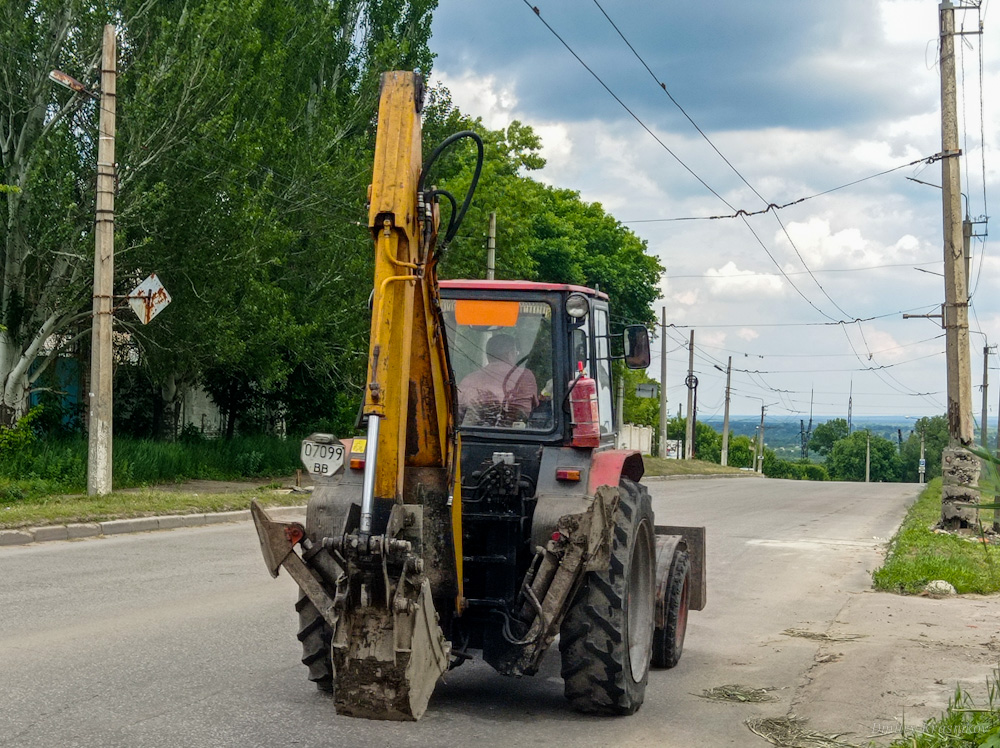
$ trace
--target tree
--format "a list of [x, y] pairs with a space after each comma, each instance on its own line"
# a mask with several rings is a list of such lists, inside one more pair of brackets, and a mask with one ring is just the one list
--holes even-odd
[[[695, 425], [695, 458], [700, 460], [717, 463], [721, 463], [721, 434], [705, 423], [697, 421]], [[684, 441], [686, 433], [686, 418], [672, 419], [668, 426], [668, 438]], [[730, 447], [734, 443], [731, 438]]]
[[[624, 399], [623, 410], [625, 422], [637, 425], [651, 427], [656, 431], [659, 427], [659, 397], [641, 397], [636, 394], [636, 386], [640, 384], [653, 384], [658, 386], [658, 382], [647, 375], [645, 370], [634, 370], [621, 366], [620, 375], [624, 376]], [[615, 373], [619, 373], [618, 368]]]
[[846, 419], [836, 418], [817, 425], [813, 430], [808, 446], [809, 449], [823, 456], [829, 455], [835, 443], [848, 436], [848, 425]]
[[731, 434], [728, 445], [729, 449], [727, 464], [732, 467], [743, 468], [754, 468], [755, 456], [753, 439], [746, 435], [735, 435]]
[[859, 431], [839, 440], [833, 445], [826, 462], [826, 468], [833, 479], [847, 481], [864, 481], [867, 443], [870, 435], [870, 481], [875, 482], [894, 482], [900, 480], [900, 463], [895, 443], [878, 435], [871, 435], [867, 432]]
[[903, 443], [900, 458], [902, 472], [901, 479], [906, 482], [919, 482], [919, 467], [921, 434], [924, 434], [924, 442], [926, 465], [925, 480], [930, 480], [941, 475], [942, 453], [949, 440], [947, 418], [943, 415], [919, 418], [913, 430]]
[[[498, 212], [496, 277], [589, 285], [608, 293], [615, 322], [655, 324], [652, 304], [659, 296], [658, 284], [663, 268], [656, 257], [646, 253], [647, 244], [597, 204], [583, 201], [577, 192], [547, 186], [525, 175], [545, 165], [539, 153], [541, 141], [531, 128], [515, 120], [504, 130], [489, 130], [479, 122], [463, 115], [454, 106], [446, 89], [434, 88], [424, 114], [424, 143], [427, 152], [450, 134], [468, 128], [480, 134], [485, 144], [485, 158], [479, 185], [461, 231], [447, 251], [441, 267], [442, 277], [485, 278], [485, 232], [490, 211]], [[474, 149], [465, 145], [444, 157], [432, 171], [432, 180], [445, 182], [460, 201], [471, 179], [474, 166]]]
[[5, 330], [0, 331], [0, 422], [24, 412], [29, 391], [59, 350], [70, 348], [89, 333], [97, 105], [90, 99], [58, 89], [45, 78], [52, 68], [64, 69], [91, 87], [103, 23], [114, 21], [120, 37], [116, 290], [121, 293], [155, 270], [174, 296], [171, 310], [144, 329], [120, 319], [117, 326], [130, 335], [158, 398], [220, 367], [275, 393], [294, 370], [320, 388], [361, 387], [357, 352], [364, 344], [367, 288], [353, 279], [370, 273], [370, 237], [348, 226], [363, 220], [380, 71], [397, 68], [430, 69], [430, 17], [437, 0], [212, 0], [154, 3], [131, 0], [15, 0], [0, 7], [0, 63], [8, 73], [0, 79], [0, 181], [4, 220], [0, 222], [0, 310]]

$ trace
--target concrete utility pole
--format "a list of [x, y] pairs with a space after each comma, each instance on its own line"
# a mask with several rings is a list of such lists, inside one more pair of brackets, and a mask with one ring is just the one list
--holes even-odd
[[659, 430], [660, 434], [659, 445], [659, 455], [662, 459], [667, 457], [668, 425], [667, 382], [667, 347], [665, 329], [666, 331], [666, 310], [664, 305], [661, 309], [661, 355], [659, 405]]
[[616, 409], [616, 422], [619, 433], [619, 444], [622, 443], [621, 439], [624, 429], [624, 407], [625, 379], [623, 375], [618, 381]]
[[764, 455], [764, 446], [765, 414], [766, 406], [762, 404], [761, 409], [761, 420], [759, 428], [759, 438], [756, 453], [757, 451], [755, 471], [762, 474], [762, 467]]
[[725, 467], [728, 463], [729, 425], [730, 407], [731, 383], [731, 371], [732, 357], [730, 356], [728, 359], [726, 374], [727, 372], [724, 414], [721, 455], [721, 465]]
[[113, 322], [115, 157], [116, 73], [116, 30], [111, 24], [104, 26], [102, 57], [97, 175], [93, 312], [88, 459], [88, 495], [103, 495], [112, 492], [112, 425], [113, 415], [112, 392], [113, 352], [112, 328]]
[[865, 481], [866, 483], [870, 482], [870, 432], [866, 432], [866, 450], [865, 473]]
[[987, 421], [988, 409], [987, 401], [988, 387], [988, 356], [992, 347], [985, 345], [983, 351], [984, 356], [983, 365], [982, 394], [981, 440], [982, 448], [988, 451], [988, 425]]
[[486, 280], [494, 280], [495, 270], [495, 249], [496, 227], [496, 213], [492, 211], [489, 215], [489, 222], [487, 244], [487, 261]]
[[688, 388], [687, 403], [687, 415], [685, 437], [685, 459], [691, 459], [694, 453], [693, 444], [695, 436], [694, 429], [694, 412], [693, 407], [694, 389], [696, 385], [696, 381], [693, 371], [694, 349], [694, 330], [690, 330], [689, 355], [689, 361], [688, 374], [685, 382]]
[[925, 456], [925, 438], [923, 430], [920, 431], [920, 459], [918, 464], [919, 484], [924, 484], [925, 480], [926, 465]]
[[942, 526], [947, 529], [974, 527], [978, 522], [978, 509], [958, 506], [959, 503], [978, 503], [978, 492], [974, 487], [979, 479], [979, 462], [966, 448], [973, 443], [971, 370], [968, 323], [968, 291], [965, 267], [960, 175], [960, 154], [957, 118], [954, 6], [950, 0], [943, 0], [939, 8], [942, 142], [941, 151], [945, 302], [943, 313], [946, 341], [949, 447], [942, 453]]

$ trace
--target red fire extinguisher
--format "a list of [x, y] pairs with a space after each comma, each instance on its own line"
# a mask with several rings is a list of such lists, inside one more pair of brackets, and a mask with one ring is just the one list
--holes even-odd
[[571, 388], [569, 401], [573, 428], [572, 433], [572, 447], [598, 447], [600, 443], [600, 428], [596, 381], [584, 374], [584, 362], [580, 361], [578, 377], [569, 384]]

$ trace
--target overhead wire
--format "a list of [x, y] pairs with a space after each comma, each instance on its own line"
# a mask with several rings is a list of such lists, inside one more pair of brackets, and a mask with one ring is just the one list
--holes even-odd
[[776, 267], [789, 284], [807, 304], [822, 316], [831, 320], [835, 318], [820, 308], [785, 274], [783, 268], [746, 219], [735, 207], [706, 182], [655, 134], [652, 130], [602, 79], [543, 17], [539, 8], [531, 4], [530, 0], [521, 0], [566, 49], [640, 126], [679, 164], [712, 194], [737, 214]]

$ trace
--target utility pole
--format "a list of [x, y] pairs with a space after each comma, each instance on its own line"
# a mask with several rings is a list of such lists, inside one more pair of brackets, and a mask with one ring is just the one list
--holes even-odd
[[621, 439], [624, 429], [624, 405], [625, 383], [625, 377], [623, 376], [618, 379], [616, 410], [616, 422], [619, 433], [619, 445], [622, 445]]
[[991, 350], [990, 346], [984, 344], [983, 353], [984, 357], [983, 362], [982, 397], [981, 437], [981, 442], [983, 450], [988, 450], [988, 426], [987, 422], [988, 408], [987, 404], [988, 384], [988, 357]]
[[489, 213], [489, 222], [487, 244], [487, 261], [486, 280], [494, 280], [495, 270], [495, 249], [496, 227], [496, 211]]
[[689, 361], [688, 374], [685, 382], [688, 389], [687, 404], [687, 415], [685, 437], [685, 459], [692, 459], [694, 452], [693, 446], [694, 436], [694, 408], [693, 401], [696, 382], [693, 371], [694, 351], [694, 330], [690, 330], [689, 353]]
[[761, 409], [761, 420], [759, 430], [759, 438], [756, 453], [757, 451], [756, 463], [756, 472], [762, 473], [762, 468], [764, 453], [764, 419], [766, 406], [762, 404]]
[[978, 491], [971, 487], [978, 483], [979, 461], [965, 449], [973, 443], [971, 375], [968, 318], [968, 289], [965, 268], [960, 176], [960, 154], [957, 120], [955, 41], [955, 7], [950, 0], [943, 0], [939, 9], [940, 37], [941, 103], [942, 144], [941, 148], [943, 236], [945, 299], [943, 318], [946, 334], [947, 381], [949, 446], [942, 454], [942, 526], [951, 529], [977, 526], [978, 509], [957, 505], [963, 503], [978, 503]]
[[866, 431], [866, 449], [865, 472], [865, 481], [866, 483], [870, 482], [870, 431]]
[[851, 379], [850, 385], [848, 407], [847, 415], [848, 435], [852, 434], [852, 420], [853, 398], [853, 379]]
[[721, 453], [721, 465], [726, 466], [728, 462], [729, 424], [730, 408], [731, 386], [731, 370], [732, 358], [731, 355], [728, 359], [724, 414], [724, 418]]
[[924, 484], [925, 480], [926, 465], [925, 454], [925, 438], [924, 431], [921, 429], [920, 436], [920, 459], [918, 464], [919, 484]]
[[103, 495], [112, 492], [112, 425], [113, 415], [112, 392], [113, 352], [112, 326], [113, 321], [115, 157], [116, 103], [116, 30], [111, 24], [104, 26], [102, 55], [97, 172], [93, 311], [88, 457], [88, 495]]
[[664, 305], [661, 309], [661, 355], [659, 405], [659, 430], [660, 434], [659, 447], [659, 455], [662, 459], [667, 457], [668, 423], [667, 396], [667, 364], [666, 323], [666, 310]]

